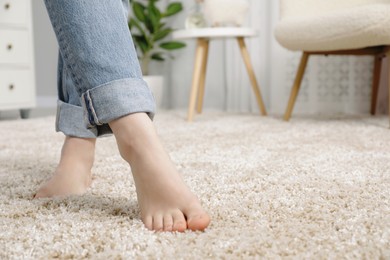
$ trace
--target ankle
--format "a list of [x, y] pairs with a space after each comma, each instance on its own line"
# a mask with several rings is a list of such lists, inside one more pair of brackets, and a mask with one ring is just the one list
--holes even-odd
[[144, 113], [135, 113], [137, 114], [132, 114], [113, 121], [109, 123], [110, 126], [115, 136], [121, 156], [127, 161], [132, 159], [152, 148], [159, 142], [154, 126], [149, 117]]
[[63, 145], [61, 153], [61, 157], [59, 165], [67, 165], [76, 164], [76, 166], [85, 166], [91, 168], [94, 160], [95, 148], [96, 139], [91, 139], [71, 137], [67, 136]]
[[66, 158], [61, 158], [60, 162], [59, 163], [56, 168], [57, 171], [68, 171], [70, 170], [80, 172], [90, 172], [93, 166], [93, 160], [89, 161], [87, 161], [77, 158], [78, 159]]

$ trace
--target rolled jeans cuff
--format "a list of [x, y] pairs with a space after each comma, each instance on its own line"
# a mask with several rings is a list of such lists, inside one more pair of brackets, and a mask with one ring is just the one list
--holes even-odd
[[[84, 112], [82, 107], [74, 105], [58, 100], [57, 103], [56, 132], [61, 132], [68, 136], [83, 138], [95, 138], [99, 136], [99, 130], [97, 127], [88, 129], [85, 127], [84, 118]], [[100, 136], [112, 133], [110, 128], [104, 131], [104, 129], [100, 129]]]
[[83, 93], [81, 97], [81, 102], [84, 109], [84, 120], [88, 129], [108, 124], [111, 121], [132, 113], [143, 112], [147, 113], [150, 118], [153, 119], [155, 111], [155, 103], [153, 95], [146, 83], [143, 79], [135, 78], [128, 78], [126, 79], [116, 80], [90, 89]]

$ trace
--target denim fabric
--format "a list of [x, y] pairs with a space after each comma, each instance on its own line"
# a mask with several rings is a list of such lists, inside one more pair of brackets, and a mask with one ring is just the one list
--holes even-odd
[[127, 24], [127, 17], [129, 5], [128, 0], [45, 0], [47, 10], [58, 41], [60, 51], [58, 65], [58, 104], [56, 129], [70, 136], [85, 137], [91, 138], [111, 133], [108, 122], [126, 115], [139, 112], [146, 112], [152, 120], [155, 109], [155, 104], [153, 96], [149, 88], [143, 79], [132, 39]]

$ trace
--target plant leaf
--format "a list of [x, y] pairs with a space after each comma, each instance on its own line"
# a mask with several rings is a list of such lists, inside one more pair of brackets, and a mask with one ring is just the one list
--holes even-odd
[[147, 39], [144, 36], [140, 35], [133, 35], [134, 40], [137, 46], [139, 46], [143, 54], [147, 53], [150, 49]]
[[154, 29], [153, 24], [151, 20], [151, 16], [148, 14], [146, 17], [146, 19], [144, 23], [146, 28], [151, 34], [154, 33]]
[[159, 30], [165, 26], [166, 24], [167, 23], [160, 22], [159, 27], [158, 25], [158, 30]]
[[143, 36], [145, 39], [150, 49], [153, 47], [153, 42], [152, 44], [151, 39], [148, 38], [148, 36], [145, 31], [142, 27], [140, 23], [136, 20], [132, 18], [131, 18], [129, 22], [129, 27], [132, 28], [132, 26], [135, 26]]
[[163, 39], [169, 35], [173, 30], [169, 28], [161, 30], [160, 30], [155, 33], [154, 36], [154, 41], [157, 41]]
[[151, 59], [158, 61], [165, 61], [165, 59], [162, 55], [164, 54], [162, 53], [155, 53], [151, 55]]
[[129, 25], [130, 29], [131, 28], [134, 26], [138, 29], [141, 34], [146, 35], [144, 30], [139, 22], [133, 18], [130, 18]]
[[160, 44], [159, 46], [164, 49], [169, 50], [173, 50], [183, 48], [187, 45], [186, 44], [181, 42], [169, 41], [171, 42], [165, 42]]
[[156, 32], [158, 29], [161, 17], [161, 14], [157, 7], [153, 4], [149, 4], [151, 5], [148, 5], [148, 17], [150, 18], [151, 26], [153, 27], [153, 31], [151, 32]]
[[174, 15], [183, 10], [183, 8], [182, 3], [178, 2], [172, 2], [174, 3], [170, 3], [166, 9], [165, 14], [164, 12], [163, 16], [166, 17]]
[[133, 11], [136, 17], [139, 21], [144, 22], [146, 20], [145, 11], [145, 6], [138, 2], [134, 2], [132, 6], [133, 7]]

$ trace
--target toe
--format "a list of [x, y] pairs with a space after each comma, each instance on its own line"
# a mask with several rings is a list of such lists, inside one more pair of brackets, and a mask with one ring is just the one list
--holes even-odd
[[33, 195], [33, 199], [37, 199], [42, 198], [42, 196], [40, 192], [39, 191]]
[[163, 229], [163, 216], [161, 214], [157, 214], [153, 216], [153, 230], [156, 231], [162, 231]]
[[166, 231], [172, 231], [173, 225], [173, 218], [171, 214], [166, 214], [165, 216], [164, 214], [163, 223], [163, 230]]
[[47, 189], [45, 188], [40, 188], [36, 193], [34, 196], [34, 199], [45, 198], [45, 197], [49, 197], [50, 195]]
[[147, 216], [143, 218], [143, 222], [146, 228], [150, 230], [153, 230], [153, 217], [151, 216]]
[[184, 232], [187, 228], [187, 224], [184, 216], [182, 212], [178, 210], [173, 214], [173, 226], [172, 231]]
[[192, 230], [193, 231], [202, 231], [205, 229], [206, 229], [210, 222], [210, 218], [208, 214], [202, 210], [198, 211], [195, 211], [191, 212], [188, 214], [186, 214], [187, 218], [188, 229]]

